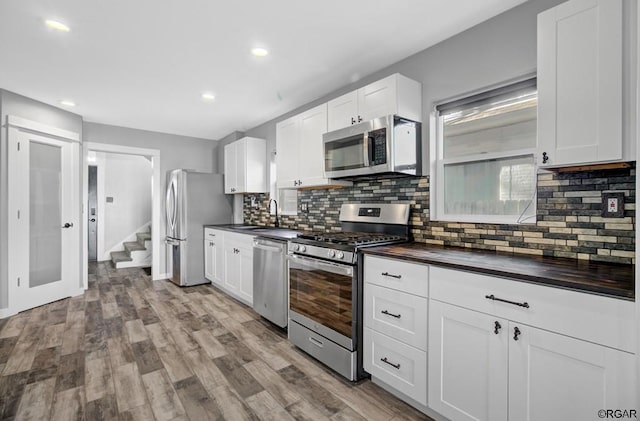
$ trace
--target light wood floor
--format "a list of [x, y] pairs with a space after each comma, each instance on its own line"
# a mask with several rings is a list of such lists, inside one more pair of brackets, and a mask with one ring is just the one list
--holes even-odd
[[429, 419], [367, 380], [354, 385], [338, 377], [296, 349], [287, 341], [285, 333], [262, 319], [250, 309], [208, 285], [180, 289], [167, 281], [152, 282], [141, 269], [113, 269], [107, 262], [92, 266], [88, 291], [84, 295], [46, 305], [0, 321], [0, 419], [113, 420], [195, 420], [218, 419], [237, 420], [254, 419], [277, 420], [409, 420]]

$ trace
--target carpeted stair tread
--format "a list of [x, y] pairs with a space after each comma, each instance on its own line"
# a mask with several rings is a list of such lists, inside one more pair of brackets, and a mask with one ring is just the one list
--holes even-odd
[[132, 259], [126, 251], [118, 251], [116, 252], [111, 252], [111, 257], [114, 264], [120, 262], [125, 262], [132, 261]]
[[148, 232], [144, 232], [142, 233], [137, 233], [136, 235], [137, 239], [139, 242], [150, 241], [151, 239], [151, 234]]
[[131, 252], [132, 251], [146, 250], [146, 249], [144, 245], [139, 243], [140, 242], [124, 242], [123, 245], [125, 249], [126, 250]]

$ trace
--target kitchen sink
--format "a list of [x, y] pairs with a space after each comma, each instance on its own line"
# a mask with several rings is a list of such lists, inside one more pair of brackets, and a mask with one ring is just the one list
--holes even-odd
[[234, 226], [233, 229], [244, 230], [265, 229], [264, 228], [266, 227], [260, 226], [254, 226], [249, 225], [245, 226]]

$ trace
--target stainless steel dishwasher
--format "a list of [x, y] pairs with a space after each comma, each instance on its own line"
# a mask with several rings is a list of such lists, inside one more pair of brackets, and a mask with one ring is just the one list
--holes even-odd
[[286, 327], [288, 320], [288, 275], [286, 267], [287, 242], [260, 237], [255, 237], [253, 251], [253, 307], [256, 312], [273, 323], [281, 327]]

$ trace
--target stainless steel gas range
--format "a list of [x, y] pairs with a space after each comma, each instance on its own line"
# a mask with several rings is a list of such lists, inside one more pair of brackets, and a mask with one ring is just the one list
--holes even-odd
[[362, 368], [362, 314], [363, 292], [361, 248], [409, 241], [409, 204], [343, 204], [340, 211], [341, 232], [315, 232], [300, 234], [297, 238], [290, 240], [288, 248], [289, 292], [289, 340], [298, 347], [351, 381], [357, 380], [367, 375]]

